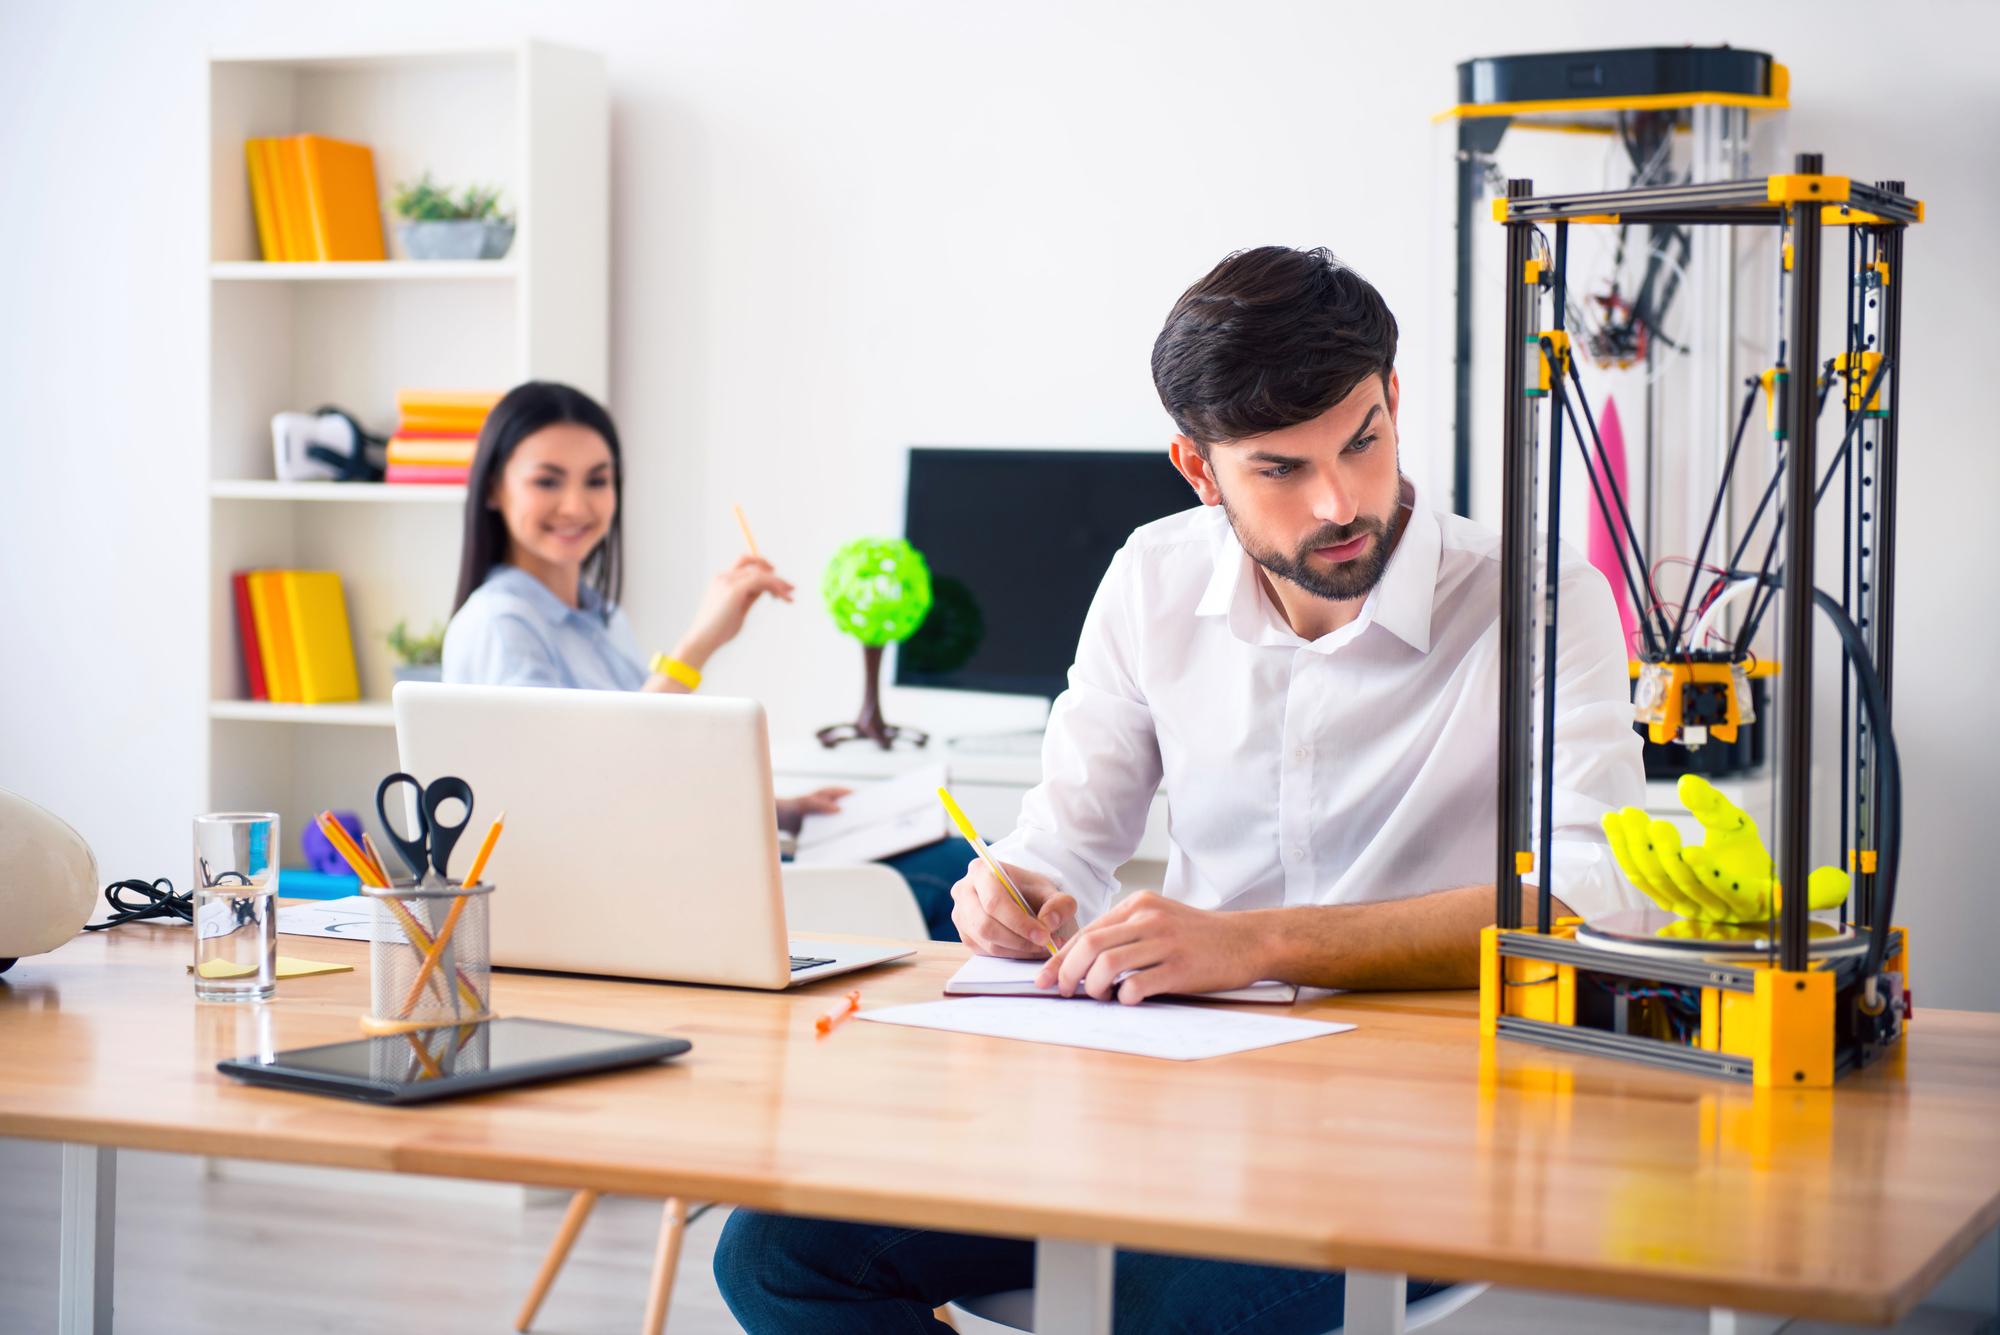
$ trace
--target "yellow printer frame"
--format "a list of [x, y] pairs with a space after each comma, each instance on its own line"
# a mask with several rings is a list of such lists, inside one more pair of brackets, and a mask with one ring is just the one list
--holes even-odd
[[[1868, 184], [1824, 173], [1818, 154], [1799, 154], [1793, 173], [1735, 181], [1536, 197], [1530, 180], [1511, 180], [1493, 215], [1507, 229], [1500, 642], [1500, 753], [1496, 923], [1481, 936], [1481, 1025], [1485, 1035], [1606, 1054], [1773, 1087], [1826, 1087], [1896, 1047], [1909, 1014], [1907, 932], [1892, 925], [1901, 831], [1901, 771], [1889, 725], [1903, 248], [1906, 226], [1922, 221], [1924, 207], [1895, 180]], [[1749, 617], [1727, 652], [1678, 648], [1680, 631], [1625, 568], [1646, 645], [1635, 665], [1674, 699], [1651, 719], [1655, 740], [1670, 740], [1698, 708], [1732, 728], [1739, 722], [1729, 677], [1777, 669], [1746, 654], [1758, 617], [1779, 600], [1777, 665], [1810, 665], [1816, 609], [1834, 623], [1847, 656], [1842, 698], [1843, 797], [1853, 793], [1852, 891], [1838, 928], [1808, 915], [1812, 673], [1778, 670], [1776, 883], [1801, 892], [1779, 895], [1778, 917], [1764, 925], [1669, 922], [1656, 940], [1613, 939], [1579, 919], [1550, 920], [1557, 604], [1554, 573], [1566, 422], [1609, 531], [1631, 535], [1609, 512], [1623, 508], [1563, 326], [1569, 225], [1781, 227], [1786, 346], [1760, 388], [1772, 397], [1771, 431], [1784, 455], [1765, 495], [1785, 489], [1760, 570], [1724, 569], [1723, 580], [1752, 580]], [[1819, 328], [1823, 230], [1844, 227], [1848, 238], [1846, 350], [1821, 365]], [[1837, 599], [1813, 581], [1814, 508], [1842, 468], [1848, 476], [1844, 581]], [[1846, 375], [1845, 432], [1822, 481], [1815, 426], [1837, 375]], [[1708, 523], [1721, 511], [1743, 434], [1739, 423]], [[1524, 924], [1524, 882], [1536, 869], [1540, 850], [1534, 921]], [[1863, 705], [1849, 718], [1849, 684]], [[1785, 564], [1771, 567], [1782, 533]]]

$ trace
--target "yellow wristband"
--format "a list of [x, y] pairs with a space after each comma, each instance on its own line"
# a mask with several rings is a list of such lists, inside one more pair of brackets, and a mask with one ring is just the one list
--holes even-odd
[[687, 664], [664, 653], [658, 653], [651, 659], [650, 670], [656, 674], [663, 675], [684, 686], [691, 692], [698, 689], [702, 680], [701, 672]]

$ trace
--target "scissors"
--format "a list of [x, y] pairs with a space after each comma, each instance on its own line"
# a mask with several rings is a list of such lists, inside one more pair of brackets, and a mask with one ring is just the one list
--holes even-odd
[[[374, 805], [385, 833], [419, 882], [432, 883], [444, 879], [451, 851], [471, 820], [474, 798], [470, 785], [462, 778], [447, 776], [426, 785], [406, 772], [389, 774], [378, 787]], [[415, 790], [416, 831], [412, 837], [402, 835], [386, 813], [390, 790], [406, 784]], [[442, 804], [456, 799], [464, 808], [454, 824], [446, 824], [437, 816]]]

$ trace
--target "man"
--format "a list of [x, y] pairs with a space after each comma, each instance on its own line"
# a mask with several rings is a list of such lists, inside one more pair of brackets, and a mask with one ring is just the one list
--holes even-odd
[[[1493, 921], [1497, 811], [1498, 535], [1457, 516], [1434, 514], [1399, 470], [1397, 323], [1376, 290], [1326, 251], [1267, 247], [1231, 255], [1177, 301], [1153, 349], [1153, 379], [1175, 427], [1170, 456], [1203, 505], [1138, 529], [1104, 575], [1046, 736], [1043, 783], [1026, 797], [1019, 828], [994, 848], [1035, 912], [1024, 914], [980, 862], [953, 888], [955, 924], [975, 951], [1029, 959], [1060, 943], [1042, 982], [1131, 1005], [1150, 996], [1236, 988], [1266, 978], [1333, 988], [1464, 988], [1477, 982], [1477, 932]], [[725, 1298], [747, 1330], [935, 1330], [929, 1309], [950, 1299], [1032, 1284], [1032, 1243], [736, 1212], [715, 1262]], [[1552, 891], [1557, 913], [1593, 915], [1635, 903], [1601, 837], [1599, 818], [1644, 794], [1619, 621], [1604, 579], [1584, 562], [1561, 562]], [[1323, 1331], [1341, 1324], [1344, 1290], [1340, 1274], [1122, 1253], [1116, 1266], [1116, 1329]], [[1164, 781], [1173, 820], [1163, 891], [1115, 899], [1115, 872], [1135, 850], [1151, 798]]]

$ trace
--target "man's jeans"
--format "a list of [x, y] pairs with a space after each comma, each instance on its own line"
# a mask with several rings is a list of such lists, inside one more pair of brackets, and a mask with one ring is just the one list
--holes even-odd
[[[734, 1317], [751, 1335], [912, 1333], [950, 1335], [950, 1328], [935, 1319], [931, 1310], [955, 1299], [1029, 1287], [1034, 1283], [1034, 1243], [889, 1226], [786, 1217], [738, 1209], [725, 1226], [714, 1261], [715, 1278]], [[1195, 1334], [1324, 1335], [1344, 1322], [1343, 1274], [1129, 1252], [1117, 1253], [1114, 1275], [1114, 1329], [1118, 1335]], [[1408, 1297], [1414, 1299], [1445, 1288], [1412, 1280]]]

